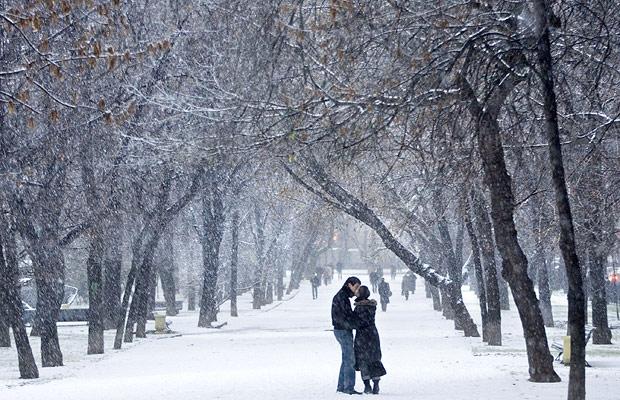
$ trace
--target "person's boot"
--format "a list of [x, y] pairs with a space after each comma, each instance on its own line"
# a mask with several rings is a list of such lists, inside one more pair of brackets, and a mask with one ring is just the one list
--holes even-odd
[[379, 380], [373, 380], [374, 385], [372, 391], [373, 394], [379, 394]]
[[363, 381], [364, 383], [364, 392], [365, 394], [369, 394], [372, 393], [372, 388], [370, 384], [370, 380], [368, 379]]

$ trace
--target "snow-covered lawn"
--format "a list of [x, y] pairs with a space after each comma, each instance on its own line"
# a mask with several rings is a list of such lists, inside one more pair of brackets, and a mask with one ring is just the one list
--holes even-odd
[[[61, 344], [65, 358], [65, 367], [40, 369], [42, 379], [32, 381], [19, 381], [14, 349], [0, 349], [0, 400], [73, 399], [105, 400], [124, 399], [272, 399], [276, 400], [349, 398], [335, 392], [340, 359], [339, 348], [331, 332], [330, 302], [340, 283], [319, 287], [319, 300], [312, 300], [310, 285], [304, 281], [300, 291], [260, 310], [252, 310], [249, 293], [240, 298], [240, 317], [230, 318], [227, 306], [222, 308], [219, 321], [229, 323], [220, 330], [196, 328], [197, 312], [186, 312], [168, 319], [173, 321], [172, 327], [181, 336], [150, 336], [118, 351], [111, 350], [112, 332], [106, 334], [108, 347], [104, 356], [85, 356], [87, 326], [60, 326]], [[389, 281], [394, 295], [386, 313], [378, 312], [377, 323], [382, 342], [383, 358], [388, 374], [382, 381], [381, 398], [444, 400], [471, 399], [566, 399], [568, 368], [556, 363], [556, 369], [564, 381], [556, 384], [537, 384], [528, 382], [527, 363], [520, 325], [515, 308], [503, 313], [504, 347], [488, 347], [478, 338], [465, 338], [453, 329], [453, 323], [432, 310], [430, 299], [425, 299], [422, 281], [418, 279], [418, 292], [407, 302], [400, 295], [400, 275], [395, 282]], [[587, 398], [595, 400], [620, 400], [620, 361], [619, 330], [615, 330], [614, 346], [587, 346], [588, 360], [594, 367], [587, 370]], [[479, 320], [474, 293], [466, 292], [466, 300], [475, 319]], [[549, 330], [550, 340], [565, 334], [560, 327]], [[553, 298], [560, 308], [565, 299], [559, 295]], [[365, 284], [369, 284], [367, 275], [358, 274]], [[39, 359], [37, 338], [32, 343]], [[559, 311], [555, 319], [565, 318]], [[357, 389], [363, 387], [358, 378]]]

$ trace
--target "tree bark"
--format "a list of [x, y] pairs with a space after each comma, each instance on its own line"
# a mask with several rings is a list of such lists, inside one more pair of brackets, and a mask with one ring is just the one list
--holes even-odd
[[103, 314], [102, 271], [103, 243], [102, 234], [97, 229], [91, 232], [89, 255], [87, 261], [88, 290], [89, 296], [89, 318], [87, 354], [104, 354], [104, 335]]
[[121, 303], [122, 289], [121, 285], [122, 253], [122, 229], [123, 223], [118, 210], [113, 210], [107, 232], [105, 232], [106, 238], [105, 249], [103, 259], [103, 296], [104, 300], [103, 305], [104, 329], [115, 329], [121, 312]]
[[568, 303], [568, 315], [569, 331], [571, 338], [571, 363], [569, 377], [568, 400], [580, 400], [585, 399], [585, 302], [581, 269], [577, 255], [572, 215], [565, 178], [557, 115], [557, 105], [554, 86], [549, 26], [548, 22], [551, 15], [550, 5], [545, 0], [535, 0], [534, 5], [542, 30], [537, 49], [544, 103], [545, 129], [549, 145], [548, 147], [550, 164], [552, 171], [552, 178], [560, 223], [560, 247], [567, 272], [569, 284]]
[[[89, 253], [87, 261], [87, 273], [89, 302], [88, 323], [88, 337], [87, 354], [104, 354], [104, 348], [103, 301], [103, 281], [102, 268], [104, 249], [104, 222], [99, 217], [92, 225], [89, 230]], [[91, 162], [92, 158], [87, 148], [83, 148], [80, 155], [82, 166], [82, 182], [88, 207], [95, 213], [102, 202], [96, 188], [96, 180]]]
[[0, 253], [0, 304], [4, 304], [6, 307], [8, 325], [12, 327], [18, 358], [18, 363], [21, 379], [34, 379], [39, 377], [38, 369], [33, 355], [28, 336], [22, 317], [22, 304], [19, 287], [19, 273], [14, 234], [3, 220], [5, 218], [0, 218]]
[[475, 274], [475, 279], [477, 283], [479, 303], [481, 312], [482, 330], [482, 336], [483, 342], [487, 342], [491, 345], [501, 345], [501, 330], [497, 338], [497, 332], [493, 332], [494, 336], [490, 338], [488, 318], [487, 301], [484, 279], [480, 256], [479, 246], [476, 234], [471, 221], [471, 216], [469, 202], [466, 197], [466, 208], [464, 212], [465, 225], [470, 241]]
[[[1, 284], [0, 287], [2, 288], [0, 292], [0, 347], [11, 347], [10, 331], [9, 312], [9, 305], [8, 303], [9, 299], [5, 292], [4, 288], [9, 286], [6, 284]], [[0, 243], [0, 257], [4, 257], [2, 255], [2, 243]], [[3, 258], [0, 263], [4, 262]], [[1, 275], [0, 279], [4, 279]]]
[[495, 244], [493, 238], [492, 225], [486, 210], [484, 197], [477, 190], [473, 189], [470, 193], [470, 199], [471, 209], [474, 215], [473, 224], [478, 235], [480, 247], [481, 261], [483, 266], [487, 303], [489, 333], [493, 343], [499, 343], [495, 345], [501, 345], [501, 303], [499, 279], [497, 272], [495, 254]]
[[133, 330], [133, 323], [130, 323], [128, 315], [129, 300], [133, 291], [135, 280], [137, 273], [137, 265], [132, 265], [129, 271], [122, 300], [116, 323], [116, 332], [114, 344], [114, 349], [121, 349], [126, 326], [129, 330]]
[[217, 285], [219, 266], [220, 261], [219, 257], [221, 242], [222, 241], [225, 218], [223, 200], [223, 195], [216, 179], [215, 172], [211, 170], [207, 177], [207, 183], [205, 191], [203, 192], [202, 205], [203, 229], [202, 237], [203, 271], [203, 280], [202, 295], [200, 301], [200, 309], [198, 327], [207, 327], [211, 326], [212, 322], [217, 321], [217, 314], [219, 306], [217, 302]]
[[263, 304], [264, 297], [263, 288], [263, 278], [265, 266], [265, 236], [264, 227], [265, 223], [263, 215], [259, 205], [254, 205], [254, 214], [255, 228], [254, 235], [256, 251], [256, 257], [257, 261], [256, 268], [254, 272], [253, 293], [253, 309], [260, 309]]
[[231, 265], [230, 290], [231, 316], [236, 317], [238, 316], [237, 301], [238, 273], [238, 264], [239, 226], [239, 214], [237, 210], [235, 210], [232, 215], [231, 224], [232, 232], [231, 255]]
[[166, 305], [166, 316], [174, 316], [178, 314], [176, 307], [176, 286], [175, 273], [176, 273], [173, 242], [174, 238], [172, 228], [168, 228], [164, 234], [164, 240], [160, 242], [158, 249], [159, 254], [157, 258], [157, 272], [161, 281], [163, 293]]
[[592, 338], [594, 344], [611, 344], [612, 335], [609, 326], [608, 318], [606, 286], [606, 262], [607, 254], [604, 236], [605, 219], [610, 217], [604, 211], [604, 197], [602, 191], [604, 187], [601, 168], [603, 164], [602, 156], [598, 142], [592, 150], [592, 157], [589, 167], [591, 173], [584, 189], [588, 209], [582, 223], [585, 233], [583, 237], [587, 244], [585, 250], [589, 272], [589, 281], [591, 290], [592, 312], [592, 323], [595, 328]]
[[[40, 218], [44, 221], [38, 232], [34, 225], [31, 214], [21, 199], [14, 193], [10, 199], [11, 207], [16, 214], [16, 227], [33, 257], [34, 272], [37, 289], [37, 303], [34, 323], [37, 327], [41, 338], [41, 351], [42, 367], [54, 367], [63, 365], [63, 357], [58, 340], [57, 323], [60, 308], [64, 294], [64, 257], [58, 243], [56, 231], [59, 226], [57, 215], [44, 215]], [[51, 199], [46, 197], [42, 202], [46, 204], [54, 204], [56, 199]], [[60, 196], [57, 192], [54, 196]]]
[[546, 327], [554, 327], [553, 315], [551, 301], [551, 291], [549, 285], [547, 258], [544, 244], [545, 238], [543, 234], [544, 227], [548, 226], [549, 222], [543, 210], [540, 200], [534, 197], [533, 202], [534, 214], [533, 234], [535, 242], [535, 255], [534, 262], [537, 266], [537, 277], [539, 293], [540, 306], [544, 322]]

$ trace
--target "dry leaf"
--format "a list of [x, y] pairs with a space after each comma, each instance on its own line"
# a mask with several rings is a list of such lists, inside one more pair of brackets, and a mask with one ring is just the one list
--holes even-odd
[[99, 57], [101, 54], [102, 49], [101, 43], [100, 41], [96, 41], [93, 46], [93, 54], [97, 57]]
[[58, 111], [54, 109], [50, 112], [50, 120], [55, 123], [59, 121], [60, 116]]
[[117, 57], [115, 56], [109, 56], [108, 59], [108, 69], [109, 71], [113, 70], [116, 66], [117, 62]]
[[97, 104], [98, 108], [100, 111], [104, 111], [105, 110], [105, 106], [106, 104], [104, 99], [103, 98], [99, 100]]
[[41, 18], [37, 15], [35, 15], [32, 19], [32, 28], [35, 33], [41, 29]]

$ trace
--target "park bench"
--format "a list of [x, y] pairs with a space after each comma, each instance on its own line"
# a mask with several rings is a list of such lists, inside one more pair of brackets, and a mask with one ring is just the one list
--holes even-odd
[[[555, 358], [555, 361], [560, 361], [563, 365], [565, 361], [561, 358], [564, 352], [564, 347], [562, 342], [561, 342], [556, 341], [552, 342], [551, 347], [556, 350], [560, 352], [558, 354]], [[586, 325], [586, 331], [585, 344], [586, 348], [590, 340], [593, 332], [596, 328], [588, 325], [587, 327]], [[591, 366], [586, 359], [585, 364], [586, 367], [591, 367]]]

